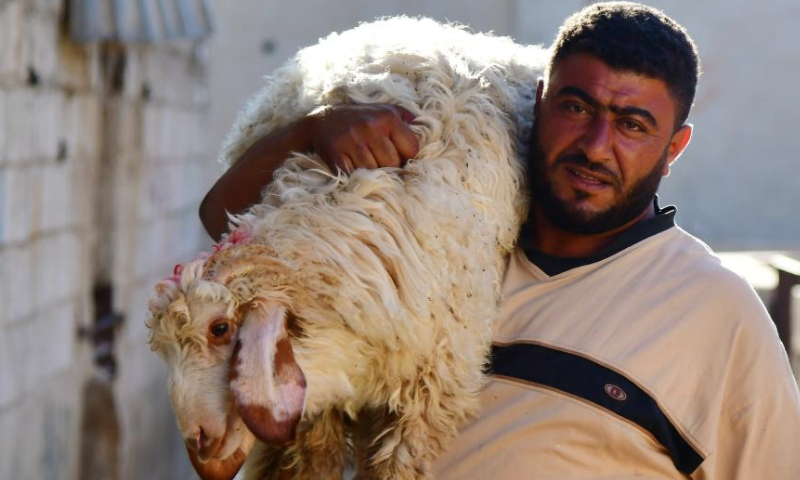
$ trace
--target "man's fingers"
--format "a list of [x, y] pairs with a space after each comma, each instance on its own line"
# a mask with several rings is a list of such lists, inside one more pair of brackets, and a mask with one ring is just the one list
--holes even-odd
[[398, 115], [406, 124], [410, 124], [414, 122], [416, 118], [411, 112], [404, 108], [400, 106], [392, 106], [397, 111]]
[[355, 168], [354, 163], [351, 157], [347, 154], [339, 154], [336, 159], [335, 165], [339, 169], [345, 173], [350, 175]]
[[337, 169], [347, 173], [347, 163], [344, 154], [338, 152], [332, 149], [328, 149], [322, 150], [320, 149], [319, 153], [321, 157], [324, 161], [329, 167], [333, 173], [337, 173]]
[[329, 108], [312, 116], [313, 143], [312, 150], [317, 152], [332, 168], [340, 168], [347, 173], [351, 173], [355, 168], [399, 167], [404, 160], [416, 156], [419, 150], [417, 138], [407, 124], [415, 119], [414, 115], [404, 108], [385, 104], [346, 105]]
[[408, 125], [414, 123], [416, 118], [411, 112], [404, 108], [399, 106], [391, 106], [403, 122], [396, 126], [390, 131], [390, 139], [394, 144], [402, 160], [404, 160], [415, 157], [419, 152], [418, 139]]
[[[353, 153], [349, 154], [355, 168], [365, 168], [372, 169], [378, 167], [378, 162], [374, 156], [369, 145], [365, 144], [358, 144], [354, 149]], [[372, 143], [379, 141], [379, 139], [375, 139]]]
[[388, 137], [381, 137], [371, 145], [372, 153], [377, 162], [377, 167], [397, 167], [401, 166], [402, 160], [393, 142]]
[[394, 129], [390, 132], [390, 138], [402, 160], [413, 158], [419, 153], [419, 147], [417, 137], [404, 123], [402, 126]]

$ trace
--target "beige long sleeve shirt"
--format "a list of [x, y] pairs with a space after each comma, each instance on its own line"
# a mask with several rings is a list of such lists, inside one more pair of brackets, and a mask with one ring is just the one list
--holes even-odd
[[705, 245], [671, 224], [605, 258], [548, 275], [518, 249], [512, 257], [504, 284], [505, 300], [494, 333], [493, 374], [482, 395], [482, 416], [463, 429], [449, 451], [437, 461], [435, 478], [443, 480], [492, 479], [624, 480], [629, 479], [800, 480], [800, 396], [781, 343], [762, 303], [744, 279], [725, 269]]

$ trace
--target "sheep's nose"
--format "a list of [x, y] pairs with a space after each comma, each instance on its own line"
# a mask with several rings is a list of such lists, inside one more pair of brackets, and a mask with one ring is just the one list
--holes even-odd
[[202, 427], [197, 427], [191, 437], [185, 440], [187, 447], [193, 451], [198, 452], [203, 451], [204, 447], [208, 447], [209, 440], [207, 436]]

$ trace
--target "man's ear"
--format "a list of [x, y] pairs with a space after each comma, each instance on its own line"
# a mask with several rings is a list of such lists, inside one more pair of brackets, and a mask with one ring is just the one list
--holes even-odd
[[674, 133], [668, 146], [668, 151], [667, 160], [664, 166], [662, 173], [663, 176], [669, 176], [671, 164], [678, 159], [690, 142], [693, 130], [693, 126], [690, 124], [684, 124]]
[[543, 97], [544, 89], [544, 80], [540, 77], [537, 83], [536, 96], [536, 100], [534, 106], [534, 112], [535, 118], [538, 118], [540, 109], [540, 105]]

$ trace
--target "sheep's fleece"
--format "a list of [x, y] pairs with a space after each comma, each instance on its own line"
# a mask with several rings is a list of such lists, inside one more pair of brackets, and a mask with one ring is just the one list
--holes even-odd
[[386, 103], [403, 106], [417, 117], [412, 127], [419, 139], [420, 153], [402, 168], [332, 172], [317, 156], [296, 154], [287, 159], [263, 194], [263, 202], [231, 220], [233, 232], [215, 249], [176, 269], [174, 276], [158, 284], [150, 305], [151, 346], [169, 363], [171, 399], [192, 460], [203, 479], [232, 478], [257, 439], [245, 466], [245, 479], [341, 478], [345, 469], [358, 469], [360, 477], [382, 479], [429, 479], [431, 463], [455, 436], [459, 426], [476, 412], [506, 258], [514, 243], [528, 204], [522, 189], [524, 149], [531, 127], [536, 82], [547, 59], [545, 50], [423, 19], [400, 17], [379, 20], [327, 38], [298, 52], [246, 105], [223, 145], [221, 160], [231, 164], [267, 132], [298, 119], [321, 106], [351, 103]]

